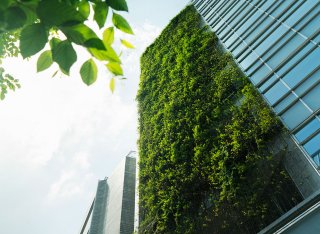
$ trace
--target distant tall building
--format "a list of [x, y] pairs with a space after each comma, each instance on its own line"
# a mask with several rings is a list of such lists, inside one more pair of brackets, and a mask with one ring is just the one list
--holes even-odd
[[89, 210], [88, 214], [81, 230], [80, 234], [132, 234], [134, 230], [135, 203], [136, 171], [136, 158], [133, 156], [135, 152], [130, 152], [114, 171], [110, 177], [99, 181], [95, 198]]

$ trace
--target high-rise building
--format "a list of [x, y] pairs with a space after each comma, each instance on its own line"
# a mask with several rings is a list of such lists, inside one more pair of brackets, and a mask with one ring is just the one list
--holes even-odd
[[136, 163], [136, 159], [134, 156], [135, 152], [130, 152], [114, 171], [111, 176], [100, 181], [99, 180], [95, 198], [90, 208], [82, 228], [80, 234], [132, 234], [134, 231], [135, 205]]
[[218, 37], [223, 46], [231, 53], [240, 67], [290, 132], [289, 147], [299, 149], [286, 156], [285, 165], [287, 170], [305, 199], [303, 202], [264, 230], [267, 233], [275, 232], [282, 233], [320, 233], [319, 219], [320, 215], [320, 171], [320, 45], [320, 0], [303, 0], [299, 1], [287, 0], [278, 1], [268, 0], [191, 0], [194, 6]]

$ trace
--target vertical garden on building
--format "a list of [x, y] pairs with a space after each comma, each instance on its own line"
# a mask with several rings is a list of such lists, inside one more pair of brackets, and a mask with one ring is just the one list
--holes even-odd
[[222, 49], [215, 34], [207, 28], [192, 6], [189, 6], [174, 18], [152, 45], [147, 48], [141, 58], [141, 79], [137, 97], [139, 112], [139, 200], [140, 216], [139, 233], [256, 233], [292, 207], [301, 199], [293, 183], [281, 164], [282, 152], [273, 153], [271, 147], [272, 141], [283, 130], [280, 123], [233, 61], [232, 57]]

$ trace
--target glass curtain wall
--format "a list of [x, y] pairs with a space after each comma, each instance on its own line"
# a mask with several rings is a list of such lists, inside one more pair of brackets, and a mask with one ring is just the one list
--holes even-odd
[[320, 0], [281, 0], [277, 1], [271, 0], [194, 0], [191, 1], [207, 23], [217, 35], [226, 49], [230, 51], [242, 69], [292, 134], [294, 139], [301, 148], [303, 152], [311, 158], [315, 167], [320, 168], [320, 47]]

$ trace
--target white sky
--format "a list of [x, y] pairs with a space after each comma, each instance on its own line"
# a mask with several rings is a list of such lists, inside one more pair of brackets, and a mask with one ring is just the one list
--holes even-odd
[[[137, 114], [135, 98], [139, 80], [139, 59], [141, 54], [175, 15], [186, 6], [189, 1], [185, 0], [127, 0], [130, 12], [126, 17], [133, 28], [136, 36], [124, 36], [136, 46], [135, 50], [124, 50], [122, 59], [127, 80], [116, 83], [116, 91], [112, 95], [109, 89], [110, 75], [101, 66], [98, 80], [95, 84], [89, 87], [83, 84], [78, 74], [80, 63], [72, 67], [70, 77], [61, 77], [50, 78], [56, 69], [51, 68], [47, 71], [37, 74], [35, 62], [37, 57], [26, 62], [21, 59], [6, 59], [3, 64], [7, 71], [20, 80], [22, 88], [14, 93], [9, 93], [4, 101], [0, 101], [0, 233], [11, 234], [79, 234], [80, 228], [96, 189], [97, 181], [109, 175], [121, 159], [131, 150], [136, 150], [137, 132]], [[85, 57], [78, 60], [84, 61]]]

